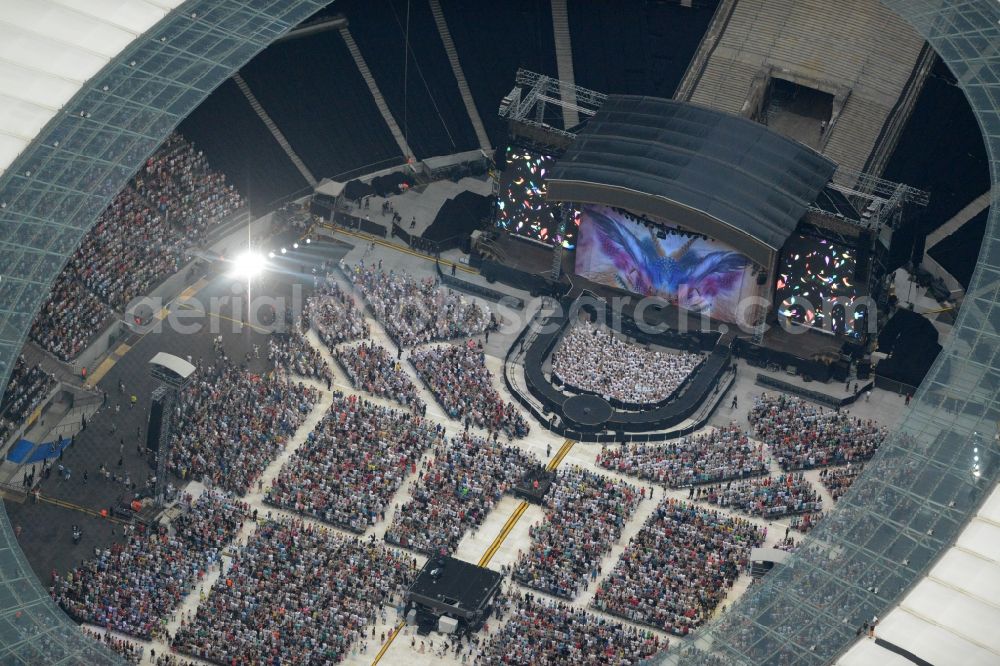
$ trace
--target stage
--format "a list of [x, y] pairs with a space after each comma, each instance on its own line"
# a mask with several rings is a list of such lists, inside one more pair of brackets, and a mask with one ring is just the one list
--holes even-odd
[[405, 595], [407, 618], [408, 623], [417, 624], [421, 631], [440, 631], [444, 633], [459, 633], [478, 630], [490, 615], [492, 601], [499, 590], [503, 575], [493, 570], [447, 556], [430, 557]]
[[[634, 293], [595, 282], [574, 274], [574, 252], [564, 250], [562, 258], [562, 273], [558, 283], [568, 289], [567, 297], [573, 299], [587, 291], [608, 303], [608, 314], [614, 315], [612, 304], [620, 302], [620, 314], [635, 321], [639, 313], [649, 327], [665, 327], [674, 332], [692, 333], [703, 339], [700, 345], [702, 351], [710, 351], [720, 334], [732, 333], [735, 337], [748, 342], [755, 336], [752, 330], [741, 330], [736, 325], [720, 321], [691, 312], [661, 299], [646, 299]], [[815, 329], [798, 326], [786, 332], [772, 313], [768, 320], [768, 328], [760, 343], [762, 347], [808, 360], [838, 359], [845, 343], [857, 344], [853, 339], [829, 334]], [[543, 247], [537, 243], [506, 234], [500, 234], [493, 242], [510, 259], [506, 264], [521, 271], [539, 276], [539, 280], [550, 276], [554, 249]]]
[[580, 429], [595, 431], [601, 430], [614, 413], [614, 409], [605, 399], [595, 395], [584, 394], [570, 397], [563, 403], [563, 414], [566, 419], [576, 424]]

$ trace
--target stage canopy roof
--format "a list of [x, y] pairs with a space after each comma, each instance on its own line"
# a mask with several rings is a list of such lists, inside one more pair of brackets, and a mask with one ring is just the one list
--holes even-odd
[[620, 95], [610, 96], [552, 169], [547, 180], [549, 200], [605, 204], [652, 215], [714, 237], [746, 252], [754, 260], [766, 267], [832, 176], [837, 164], [808, 147], [749, 120], [696, 105], [658, 98]]

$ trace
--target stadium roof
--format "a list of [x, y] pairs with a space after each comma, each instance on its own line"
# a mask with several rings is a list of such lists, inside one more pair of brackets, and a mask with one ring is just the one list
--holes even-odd
[[759, 245], [758, 260], [779, 249], [833, 175], [837, 164], [808, 147], [750, 120], [688, 103], [650, 97], [611, 95], [548, 174], [548, 197], [553, 200], [608, 204], [663, 217], [687, 227], [699, 224], [712, 228], [705, 232], [738, 248]]
[[[782, 567], [776, 569], [689, 642], [671, 646], [658, 664], [841, 664], [845, 666], [924, 663], [997, 664], [1000, 660], [997, 594], [1000, 587], [998, 479], [1000, 475], [1000, 243], [1000, 60], [995, 56], [1000, 39], [1000, 4], [993, 0], [881, 0], [925, 37], [957, 80], [979, 122], [990, 163], [992, 203], [977, 265], [951, 335], [913, 398], [904, 418], [852, 486]], [[856, 629], [876, 614], [882, 619], [875, 641], [857, 640]], [[914, 657], [892, 652], [900, 647]]]
[[0, 116], [0, 176], [45, 125], [63, 108], [85, 83], [137, 38], [162, 19], [184, 0], [4, 0], [0, 5], [0, 105], [4, 112]]
[[[34, 317], [59, 272], [106, 206], [169, 133], [215, 88], [268, 45], [326, 4], [326, 0], [145, 0], [0, 0], [0, 251], [0, 393], [4, 388]], [[0, 503], [0, 664], [123, 664], [123, 659], [87, 636], [55, 605], [24, 557]]]
[[[891, 627], [885, 612], [926, 575], [950, 547], [967, 548], [974, 529], [1000, 520], [993, 502], [983, 503], [1000, 478], [1000, 449], [993, 438], [1000, 420], [1000, 260], [1000, 62], [994, 53], [1000, 41], [1000, 5], [994, 0], [882, 0], [923, 33], [955, 75], [980, 122], [990, 159], [993, 199], [979, 261], [951, 337], [915, 396], [900, 430], [880, 450], [860, 478], [781, 569], [773, 572], [690, 642], [671, 642], [667, 662], [744, 664], [778, 662], [826, 665], [855, 640], [855, 623], [875, 613], [887, 618], [880, 633], [921, 655], [925, 638]], [[187, 0], [88, 81], [71, 101], [92, 108], [92, 118], [59, 113], [16, 157], [16, 168], [0, 174], [0, 267], [0, 386], [2, 390], [34, 316], [66, 260], [108, 202], [176, 124], [230, 73], [322, 5], [326, 0]], [[0, 664], [118, 664], [124, 661], [87, 637], [59, 610], [30, 570], [0, 504]], [[952, 662], [973, 663], [973, 645], [997, 651], [995, 624], [969, 623], [965, 609], [974, 608], [977, 594], [996, 589], [997, 569], [979, 567], [972, 579], [949, 575], [943, 578], [958, 594], [945, 596], [914, 631], [933, 630], [942, 641], [938, 646]], [[0, 1], [0, 27], [11, 23], [1, 11], [39, 6], [32, 2]], [[888, 663], [885, 651], [863, 663]], [[88, 6], [114, 7], [114, 2], [90, 0]], [[156, 90], [163, 96], [153, 103], [145, 96]], [[195, 7], [201, 20], [187, 20]], [[893, 613], [908, 612], [904, 601]], [[995, 530], [987, 546], [996, 546]]]

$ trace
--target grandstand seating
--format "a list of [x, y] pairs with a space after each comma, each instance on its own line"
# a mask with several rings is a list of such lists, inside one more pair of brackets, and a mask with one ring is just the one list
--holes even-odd
[[876, 143], [897, 99], [907, 84], [924, 42], [907, 24], [875, 0], [851, 0], [833, 5], [821, 0], [744, 0], [738, 3], [700, 81], [696, 84], [691, 101], [736, 113], [746, 98], [753, 75], [768, 67], [786, 70], [837, 86], [847, 86], [852, 90], [829, 136], [824, 152], [839, 164], [850, 169], [862, 170]]
[[[331, 9], [344, 14], [348, 18], [350, 29], [394, 117], [406, 136], [408, 143], [418, 159], [477, 149], [478, 144], [435, 24], [428, 3], [390, 0], [380, 5], [379, 11], [373, 11], [368, 0], [340, 0]], [[407, 64], [403, 60], [407, 24], [409, 28], [410, 51]]]
[[0, 447], [2, 447], [8, 437], [29, 415], [45, 397], [55, 384], [54, 378], [46, 373], [39, 364], [29, 365], [22, 354], [16, 361], [7, 385], [0, 398]]
[[223, 175], [211, 169], [203, 152], [175, 132], [164, 142], [121, 192], [109, 204], [62, 271], [33, 325], [31, 335], [34, 341], [63, 361], [72, 361], [87, 347], [115, 311], [120, 313], [134, 298], [147, 294], [161, 281], [179, 270], [193, 255], [192, 250], [204, 241], [213, 226], [242, 208], [244, 200]]
[[404, 158], [376, 108], [374, 101], [340, 34], [334, 30], [274, 45], [248, 64], [240, 73], [261, 104], [314, 175], [318, 178], [328, 177], [341, 180], [404, 163]]
[[213, 165], [226, 174], [243, 193], [253, 214], [260, 215], [270, 210], [269, 204], [307, 188], [308, 184], [274, 139], [233, 82], [228, 79], [179, 126], [179, 131], [205, 150], [211, 157]]
[[643, 34], [642, 23], [636, 19], [642, 15], [642, 0], [627, 0], [613, 4], [588, 0], [569, 0], [567, 4], [570, 29], [573, 46], [573, 66], [577, 85], [608, 93], [641, 94], [647, 91], [646, 84], [647, 61], [642, 41]]

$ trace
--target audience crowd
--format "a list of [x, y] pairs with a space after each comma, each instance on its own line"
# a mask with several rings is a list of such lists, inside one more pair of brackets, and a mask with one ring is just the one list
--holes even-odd
[[181, 394], [167, 463], [169, 471], [185, 480], [192, 478], [205, 480], [241, 495], [245, 494], [267, 466], [284, 446], [286, 440], [302, 422], [319, 397], [314, 389], [279, 378], [272, 373], [261, 377], [224, 360], [219, 360], [215, 365], [206, 367]]
[[500, 431], [513, 438], [525, 437], [529, 431], [528, 421], [511, 402], [505, 402], [494, 386], [492, 376], [485, 364], [485, 356], [481, 349], [474, 349], [468, 346], [441, 345], [413, 351], [410, 359], [413, 366], [449, 416], [464, 423], [467, 428], [472, 425], [492, 431]]
[[838, 468], [829, 468], [821, 470], [820, 475], [820, 481], [828, 490], [832, 496], [833, 500], [836, 501], [846, 493], [858, 476], [864, 470], [864, 463], [855, 465], [848, 464], [847, 466]]
[[150, 528], [139, 525], [124, 544], [115, 543], [106, 549], [96, 549], [95, 556], [61, 578], [53, 579], [52, 597], [70, 615], [78, 620], [144, 639], [150, 639], [193, 586], [219, 558], [222, 550], [236, 535], [243, 523], [247, 506], [220, 492], [207, 490], [192, 504], [189, 495], [183, 503], [190, 508], [173, 521], [171, 531], [161, 525]]
[[73, 361], [90, 342], [114, 311], [122, 311], [135, 298], [149, 293], [156, 284], [175, 272], [192, 257], [192, 249], [203, 242], [210, 223], [225, 217], [243, 205], [241, 195], [230, 185], [226, 184], [224, 175], [210, 170], [204, 155], [178, 134], [172, 134], [103, 212], [61, 273], [48, 299], [33, 323], [30, 338], [63, 361]]
[[288, 333], [275, 333], [269, 336], [268, 351], [268, 358], [273, 364], [276, 370], [287, 378], [292, 375], [296, 375], [317, 380], [331, 386], [334, 378], [333, 373], [321, 354], [308, 343], [297, 328]]
[[631, 475], [673, 488], [749, 477], [767, 473], [767, 457], [763, 446], [750, 441], [744, 431], [738, 425], [732, 424], [709, 432], [657, 444], [623, 444], [619, 447], [603, 447], [597, 459], [597, 464], [609, 470]]
[[619, 539], [624, 525], [634, 511], [640, 499], [640, 492], [633, 486], [574, 466], [560, 471], [554, 484], [545, 497], [546, 516], [542, 522], [530, 527], [531, 548], [517, 560], [512, 578], [521, 584], [555, 596], [572, 600], [589, 579], [596, 580], [601, 559]]
[[702, 624], [725, 597], [740, 573], [748, 564], [751, 549], [764, 543], [765, 531], [747, 521], [672, 498], [665, 498], [630, 542], [612, 572], [602, 582], [592, 602], [594, 608], [681, 636]]
[[359, 289], [390, 337], [399, 345], [408, 347], [436, 340], [471, 337], [482, 334], [497, 324], [487, 309], [451, 290], [438, 287], [432, 278], [417, 279], [404, 272], [391, 271], [387, 273], [372, 265], [366, 266], [363, 261], [354, 267], [341, 266], [345, 274]]
[[103, 644], [107, 648], [115, 653], [124, 659], [126, 663], [138, 666], [143, 660], [145, 649], [143, 645], [125, 639], [119, 638], [108, 632], [99, 632], [83, 626], [82, 630], [84, 634]]
[[102, 214], [69, 263], [76, 276], [90, 292], [113, 310], [122, 311], [130, 301], [149, 292], [162, 279], [177, 272], [190, 257], [190, 249], [198, 239], [184, 235], [163, 221], [132, 187], [126, 187]]
[[346, 538], [324, 528], [315, 529], [298, 521], [264, 521], [246, 544], [238, 549], [230, 569], [218, 580], [192, 620], [181, 624], [171, 645], [180, 652], [221, 664], [244, 666], [260, 664], [332, 664], [342, 661], [385, 605], [402, 592], [416, 574], [413, 560], [365, 540]]
[[173, 132], [135, 177], [135, 187], [139, 194], [152, 204], [157, 212], [188, 237], [199, 237], [205, 234], [210, 224], [223, 219], [244, 206], [244, 201], [234, 186], [226, 182], [224, 173], [212, 171], [202, 150], [197, 150], [180, 134]]
[[200, 662], [195, 662], [189, 659], [183, 658], [171, 653], [157, 655], [153, 666], [200, 666]]
[[70, 362], [82, 352], [101, 327], [111, 316], [111, 310], [91, 292], [86, 289], [71, 263], [57, 278], [48, 297], [32, 324], [29, 338], [64, 362]]
[[368, 337], [371, 329], [364, 317], [363, 309], [358, 306], [353, 297], [343, 291], [335, 280], [330, 279], [321, 284], [307, 300], [303, 312], [303, 324], [306, 329], [311, 328], [315, 330], [320, 340], [331, 349], [343, 342]]
[[402, 507], [396, 505], [392, 522], [385, 535], [386, 542], [428, 554], [452, 554], [467, 529], [476, 529], [502, 496], [522, 479], [528, 470], [538, 465], [538, 461], [518, 447], [501, 445], [496, 438], [488, 440], [464, 432], [447, 444], [441, 443], [434, 449], [432, 458], [420, 465], [418, 477], [411, 485], [412, 499]]
[[723, 485], [699, 489], [703, 499], [723, 507], [728, 507], [768, 519], [778, 518], [784, 515], [822, 511], [822, 500], [815, 488], [806, 480], [801, 472], [788, 472], [775, 477], [769, 476], [730, 482]]
[[748, 417], [758, 438], [769, 445], [775, 458], [785, 470], [807, 469], [866, 460], [872, 456], [888, 434], [888, 430], [872, 420], [853, 417], [847, 413], [822, 408], [799, 397], [763, 393], [757, 397]]
[[815, 512], [811, 513], [806, 513], [792, 516], [790, 523], [790, 528], [803, 533], [808, 533], [815, 525], [819, 523], [822, 518], [825, 514], [822, 512]]
[[0, 448], [17, 427], [26, 420], [31, 413], [55, 385], [54, 377], [45, 372], [39, 364], [29, 365], [23, 355], [16, 360], [7, 386], [0, 399]]
[[373, 342], [369, 341], [356, 346], [346, 346], [336, 349], [334, 353], [339, 363], [355, 388], [398, 403], [409, 408], [416, 414], [426, 414], [426, 405], [417, 395], [417, 388], [403, 369], [399, 360], [393, 357], [387, 349]]
[[405, 476], [413, 470], [424, 451], [445, 441], [444, 428], [414, 415], [390, 409], [337, 392], [329, 411], [281, 470], [264, 500], [275, 506], [292, 510], [360, 534], [384, 516], [388, 502], [401, 485]]
[[560, 602], [549, 601], [526, 592], [514, 598], [509, 620], [496, 632], [490, 636], [477, 663], [517, 666], [534, 666], [542, 664], [560, 664], [586, 666], [634, 666], [667, 647], [653, 632], [632, 628]]
[[645, 405], [665, 401], [682, 385], [701, 362], [701, 355], [684, 352], [670, 353], [653, 350], [615, 335], [609, 328], [584, 321], [574, 323], [563, 336], [552, 358], [552, 376], [567, 386], [626, 403]]

